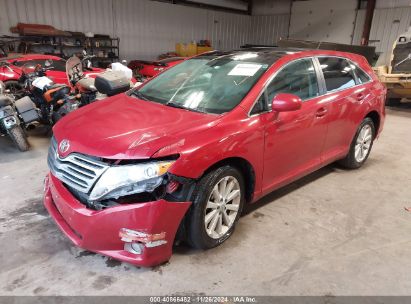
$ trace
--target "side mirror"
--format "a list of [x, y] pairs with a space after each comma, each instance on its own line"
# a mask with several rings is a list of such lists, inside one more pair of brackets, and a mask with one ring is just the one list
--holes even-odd
[[302, 101], [301, 98], [295, 95], [286, 93], [280, 93], [276, 95], [275, 95], [272, 102], [272, 110], [278, 112], [284, 112], [295, 111], [300, 109], [302, 105]]

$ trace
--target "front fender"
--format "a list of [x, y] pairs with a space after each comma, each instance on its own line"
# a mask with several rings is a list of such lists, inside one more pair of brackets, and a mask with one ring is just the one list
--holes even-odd
[[169, 171], [172, 174], [188, 178], [196, 179], [200, 178], [207, 169], [219, 162], [229, 158], [238, 158], [246, 160], [251, 166], [256, 174], [255, 179], [255, 190], [260, 189], [263, 169], [264, 135], [264, 125], [258, 116], [238, 120], [234, 120], [228, 123], [222, 123], [201, 133], [177, 142], [174, 144], [163, 148], [153, 155], [154, 158], [158, 157], [162, 157], [173, 154], [181, 155]]

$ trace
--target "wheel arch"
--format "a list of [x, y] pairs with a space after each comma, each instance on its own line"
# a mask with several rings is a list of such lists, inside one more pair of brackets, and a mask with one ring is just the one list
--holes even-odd
[[380, 123], [381, 121], [379, 113], [377, 111], [373, 110], [374, 111], [370, 111], [364, 118], [369, 118], [373, 121], [375, 129], [375, 135], [376, 137], [379, 132], [380, 128]]
[[255, 171], [253, 167], [249, 161], [244, 158], [240, 157], [229, 157], [222, 159], [208, 167], [203, 173], [200, 178], [210, 172], [222, 166], [229, 165], [239, 170], [243, 176], [245, 184], [245, 193], [246, 203], [250, 203], [253, 199], [253, 195], [254, 193], [256, 180], [255, 175]]

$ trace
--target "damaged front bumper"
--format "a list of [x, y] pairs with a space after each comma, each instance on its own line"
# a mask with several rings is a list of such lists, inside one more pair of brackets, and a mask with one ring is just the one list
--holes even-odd
[[157, 265], [169, 260], [172, 254], [172, 249], [175, 235], [180, 223], [191, 203], [187, 202], [170, 202], [163, 199], [144, 203], [126, 204], [108, 208], [103, 210], [91, 210], [77, 200], [63, 185], [60, 181], [50, 173], [45, 179], [44, 200], [44, 205], [57, 224], [67, 237], [77, 246], [87, 250], [109, 256], [115, 259], [145, 267]]

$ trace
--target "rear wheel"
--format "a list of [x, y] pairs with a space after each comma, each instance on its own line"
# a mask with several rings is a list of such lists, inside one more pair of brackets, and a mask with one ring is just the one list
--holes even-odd
[[375, 127], [373, 121], [367, 117], [362, 122], [358, 128], [353, 140], [351, 144], [349, 152], [346, 157], [338, 162], [343, 166], [350, 169], [355, 169], [361, 167], [368, 157], [370, 153], [373, 143], [375, 136]]
[[198, 184], [194, 196], [193, 204], [188, 215], [188, 241], [191, 246], [196, 248], [205, 249], [216, 247], [230, 237], [240, 216], [244, 202], [244, 180], [240, 172], [236, 169], [230, 166], [223, 166], [209, 173], [202, 178]]
[[19, 150], [23, 152], [29, 150], [30, 146], [27, 140], [26, 134], [24, 133], [23, 129], [19, 126], [15, 126], [9, 130], [9, 135]]

